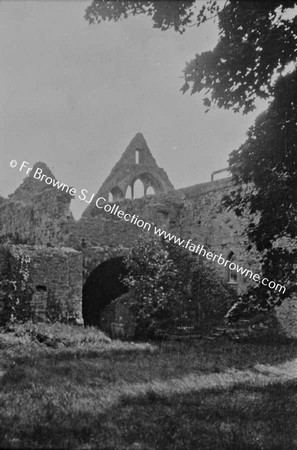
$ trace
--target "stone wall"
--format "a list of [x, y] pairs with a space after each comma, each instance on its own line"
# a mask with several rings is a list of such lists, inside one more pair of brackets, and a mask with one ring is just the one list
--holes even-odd
[[[89, 206], [80, 220], [75, 221], [69, 212], [70, 199], [52, 187], [42, 186], [42, 182], [27, 177], [21, 187], [0, 207], [1, 219], [0, 235], [8, 235], [17, 229], [19, 238], [36, 245], [67, 246], [81, 252], [83, 256], [82, 272], [84, 281], [97, 265], [110, 258], [125, 255], [127, 251], [145, 231], [137, 226], [97, 208], [94, 200]], [[123, 199], [116, 202], [120, 209], [151, 224], [151, 232], [155, 226], [172, 233], [185, 240], [192, 239], [192, 243], [203, 245], [207, 250], [222, 255], [226, 260], [230, 252], [234, 253], [237, 262], [244, 267], [255, 269], [257, 262], [256, 255], [245, 251], [246, 240], [242, 235], [244, 222], [236, 217], [232, 211], [227, 211], [222, 205], [223, 196], [232, 188], [231, 180], [227, 178], [182, 189], [165, 192], [152, 196], [145, 196], [136, 200]], [[213, 265], [223, 279], [227, 280], [227, 269], [214, 262], [209, 262], [204, 258], [205, 263]], [[237, 291], [243, 291], [250, 280], [244, 277], [238, 277]], [[36, 194], [34, 188], [38, 188]]]
[[100, 188], [98, 192], [97, 196], [104, 196], [107, 200], [110, 193], [113, 201], [117, 201], [127, 197], [127, 190], [130, 186], [132, 198], [134, 198], [134, 184], [137, 179], [142, 180], [145, 195], [148, 188], [152, 187], [155, 193], [159, 193], [168, 191], [174, 189], [164, 169], [159, 168], [142, 134], [138, 132], [128, 146], [117, 163], [113, 168], [111, 172]]
[[[205, 249], [222, 256], [227, 259], [232, 252], [237, 263], [248, 269], [257, 270], [257, 255], [252, 251], [247, 253], [245, 249], [247, 239], [242, 235], [245, 221], [238, 219], [232, 211], [227, 211], [222, 205], [223, 196], [228, 193], [232, 186], [230, 179], [223, 179], [215, 181], [181, 189], [133, 200], [124, 199], [115, 203], [125, 212], [137, 216], [151, 225], [150, 232], [154, 231], [154, 226], [165, 230], [185, 240], [191, 239], [193, 243], [203, 245]], [[94, 201], [80, 220], [71, 228], [70, 235], [67, 245], [77, 248], [83, 242], [89, 249], [90, 254], [97, 248], [106, 246], [110, 248], [132, 248], [137, 238], [148, 232], [133, 224], [97, 208]], [[227, 280], [228, 274], [226, 268], [219, 265], [215, 262], [209, 262], [203, 257], [203, 261], [212, 265], [223, 279]], [[238, 276], [238, 292], [245, 290], [247, 284], [251, 282], [249, 278]]]
[[280, 307], [275, 307], [275, 314], [282, 331], [286, 335], [291, 338], [297, 338], [297, 299], [295, 296], [294, 298], [285, 300]]
[[71, 225], [74, 221], [70, 208], [71, 196], [67, 193], [47, 185], [42, 181], [34, 179], [33, 175], [37, 167], [41, 168], [43, 172], [53, 179], [55, 177], [44, 163], [40, 162], [35, 164], [29, 176], [27, 176], [17, 190], [6, 199], [0, 203], [0, 238], [2, 242], [9, 238], [13, 243], [22, 243], [34, 245], [63, 245], [68, 237]]
[[[17, 261], [22, 258], [26, 260], [29, 274], [27, 284], [33, 292], [31, 305], [36, 319], [45, 318], [50, 309], [58, 309], [57, 313], [62, 319], [69, 320], [76, 319], [81, 322], [82, 320], [82, 254], [74, 249], [62, 247], [60, 248], [52, 248], [44, 246], [14, 245], [1, 247], [0, 254], [8, 256]], [[9, 265], [11, 273], [5, 274], [12, 282], [22, 275], [19, 271], [13, 272], [14, 264]], [[5, 276], [2, 271], [1, 277]], [[56, 311], [51, 311], [52, 315]]]
[[[70, 211], [71, 196], [39, 180], [35, 180], [31, 175], [27, 176], [21, 186], [7, 199], [0, 198], [0, 239], [14, 243], [27, 243], [35, 247], [27, 252], [31, 254], [36, 264], [33, 273], [35, 286], [47, 284], [66, 310], [72, 309], [81, 314], [81, 284], [98, 264], [111, 258], [125, 255], [128, 249], [133, 246], [137, 238], [148, 232], [96, 207], [96, 197], [113, 190], [114, 182], [123, 192], [126, 188], [123, 183], [132, 183], [142, 166], [155, 178], [157, 194], [131, 200], [120, 197], [115, 202], [120, 209], [151, 224], [151, 233], [155, 226], [186, 240], [191, 239], [194, 244], [203, 244], [204, 248], [227, 259], [231, 252], [236, 262], [243, 267], [257, 272], [259, 269], [257, 253], [245, 250], [247, 241], [243, 234], [245, 221], [223, 207], [222, 200], [232, 187], [230, 177], [181, 189], [174, 190], [168, 178], [157, 165], [139, 135], [133, 144], [125, 153], [84, 213], [80, 220], [75, 221]], [[291, 308], [291, 303], [287, 301], [277, 314], [280, 321], [296, 310]], [[224, 280], [229, 276], [226, 268], [214, 262], [201, 258], [204, 262], [212, 265]], [[238, 276], [236, 287], [239, 292], [244, 292], [248, 283], [254, 282], [248, 278]], [[133, 152], [143, 144], [143, 159], [137, 164], [132, 162]], [[49, 176], [55, 178], [45, 164], [38, 163], [33, 167], [39, 167]], [[73, 250], [66, 250], [61, 247], [68, 247]], [[37, 303], [44, 294], [40, 294]], [[133, 167], [128, 170], [129, 163]], [[156, 181], [160, 176], [159, 185]]]

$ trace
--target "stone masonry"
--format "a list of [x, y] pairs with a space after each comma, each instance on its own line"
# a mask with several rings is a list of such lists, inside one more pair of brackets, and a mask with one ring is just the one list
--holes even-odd
[[[230, 177], [181, 189], [175, 190], [164, 170], [158, 167], [142, 135], [138, 133], [131, 142], [79, 220], [75, 221], [70, 210], [71, 196], [28, 175], [21, 185], [8, 199], [0, 198], [0, 238], [3, 243], [25, 244], [32, 247], [30, 251], [36, 263], [34, 285], [48, 285], [54, 290], [64, 306], [71, 304], [77, 312], [81, 311], [81, 296], [83, 283], [98, 265], [112, 258], [125, 255], [144, 230], [96, 207], [96, 199], [103, 196], [111, 206], [115, 203], [124, 211], [137, 216], [152, 225], [170, 232], [183, 239], [192, 239], [192, 243], [202, 245], [209, 251], [233, 260], [243, 267], [257, 272], [258, 265], [256, 252], [246, 252], [246, 239], [243, 234], [245, 222], [222, 206], [222, 198], [233, 187]], [[296, 301], [287, 301], [277, 310], [276, 314], [287, 334], [297, 336], [297, 316]], [[208, 262], [216, 269], [221, 277], [235, 286], [238, 292], [243, 292], [251, 279], [238, 276], [236, 280], [230, 278], [230, 273], [223, 267], [214, 262]], [[133, 199], [133, 188], [136, 180], [142, 180], [145, 194], [150, 186], [156, 195], [145, 195], [141, 198]], [[40, 162], [34, 167], [41, 167], [43, 172], [55, 178], [45, 164]], [[126, 198], [129, 188], [132, 198]], [[42, 263], [42, 254], [47, 264]], [[285, 318], [290, 314], [290, 322]]]
[[32, 292], [31, 306], [33, 315], [37, 320], [45, 320], [50, 308], [57, 309], [51, 313], [61, 320], [72, 321], [82, 324], [82, 300], [81, 296], [82, 282], [82, 253], [71, 248], [61, 247], [54, 247], [26, 245], [4, 245], [0, 247], [0, 276], [5, 277], [5, 261], [10, 257], [9, 266], [9, 277], [12, 281], [16, 281], [23, 274], [18, 270], [13, 267], [19, 268], [19, 265], [14, 265], [13, 261], [25, 260], [29, 276], [25, 286], [30, 288]]

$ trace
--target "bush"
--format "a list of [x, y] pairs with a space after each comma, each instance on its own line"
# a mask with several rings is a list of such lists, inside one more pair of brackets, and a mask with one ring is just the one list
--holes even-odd
[[205, 331], [215, 325], [223, 319], [230, 307], [237, 297], [236, 293], [222, 280], [218, 276], [213, 268], [201, 265], [195, 267], [192, 273], [192, 284], [191, 293], [194, 304], [198, 306], [198, 312], [196, 320], [196, 327], [201, 331]]
[[178, 275], [178, 270], [172, 259], [170, 259], [168, 250], [159, 243], [161, 242], [145, 236], [145, 238], [140, 239], [129, 255], [125, 258], [124, 262], [128, 270], [128, 275], [123, 280], [124, 284], [133, 291], [129, 301], [129, 305], [136, 320], [136, 335], [144, 337], [153, 337], [157, 329], [168, 328], [174, 319], [173, 311], [180, 289]]
[[148, 237], [143, 237], [136, 245], [124, 262], [128, 270], [128, 275], [123, 280], [130, 290], [131, 295], [126, 299], [136, 320], [136, 335], [143, 338], [154, 337], [158, 334], [184, 328], [190, 329], [201, 330], [205, 328], [206, 323], [213, 323], [223, 318], [235, 296], [234, 292], [227, 287], [218, 277], [214, 270], [210, 268], [197, 263], [194, 257], [185, 249], [173, 244]]

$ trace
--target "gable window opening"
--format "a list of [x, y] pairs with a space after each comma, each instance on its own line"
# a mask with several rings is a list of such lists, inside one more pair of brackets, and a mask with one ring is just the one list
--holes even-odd
[[140, 156], [140, 152], [141, 151], [137, 150], [135, 152], [135, 163], [138, 164], [139, 164]]

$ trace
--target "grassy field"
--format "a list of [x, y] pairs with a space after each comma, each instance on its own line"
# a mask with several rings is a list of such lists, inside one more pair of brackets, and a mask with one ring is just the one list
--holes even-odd
[[128, 449], [132, 450], [201, 449], [297, 449], [297, 342], [249, 343], [233, 342], [223, 338], [213, 341], [202, 340], [188, 344], [164, 342], [156, 344], [128, 343], [112, 341], [97, 330], [61, 325], [39, 325], [25, 324], [0, 335], [0, 448]]

